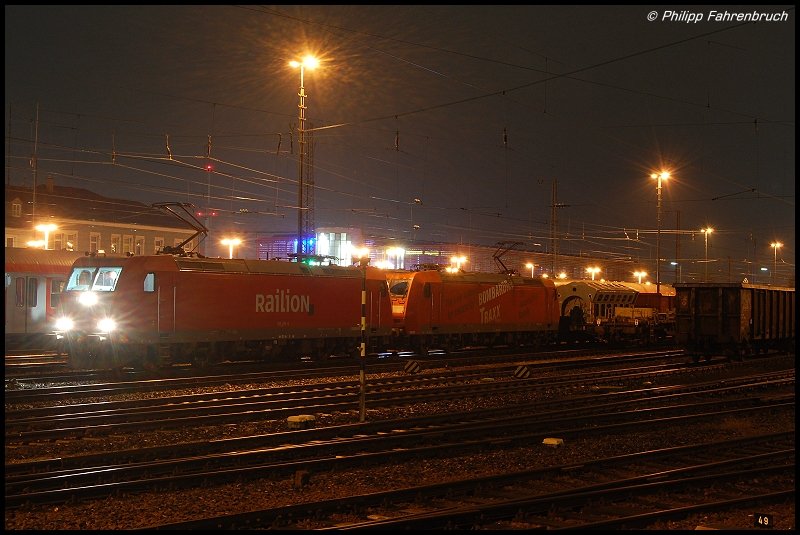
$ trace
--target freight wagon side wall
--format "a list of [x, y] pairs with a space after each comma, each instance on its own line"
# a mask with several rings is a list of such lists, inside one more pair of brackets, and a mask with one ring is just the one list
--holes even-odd
[[795, 333], [795, 293], [793, 289], [755, 288], [751, 290], [753, 294], [753, 333], [754, 339], [765, 341], [781, 341], [794, 339]]
[[731, 347], [762, 349], [795, 340], [795, 302], [794, 289], [738, 284], [683, 286], [676, 288], [676, 323], [678, 343], [690, 349], [703, 349]]

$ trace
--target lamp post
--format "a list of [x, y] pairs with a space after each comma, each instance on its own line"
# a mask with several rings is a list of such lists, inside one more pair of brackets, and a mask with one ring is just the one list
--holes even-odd
[[705, 234], [705, 263], [704, 278], [704, 282], [708, 282], [708, 238], [709, 234], [713, 232], [714, 228], [709, 227], [700, 230]]
[[533, 263], [526, 263], [526, 267], [531, 269], [531, 277], [533, 278], [534, 276], [534, 272], [535, 264]]
[[657, 180], [657, 232], [656, 255], [656, 293], [660, 293], [660, 242], [661, 220], [661, 198], [662, 180], [670, 179], [670, 173], [667, 171], [662, 171], [659, 173], [652, 173], [650, 177]]
[[237, 246], [241, 243], [241, 239], [235, 238], [230, 239], [226, 238], [227, 239], [222, 239], [221, 242], [224, 245], [228, 245], [229, 247], [229, 258], [232, 259], [233, 257], [233, 246]]
[[642, 278], [646, 276], [647, 276], [647, 272], [641, 271], [637, 271], [633, 272], [633, 275], [638, 278], [638, 283], [641, 284], [642, 282]]
[[777, 263], [777, 250], [784, 245], [780, 242], [775, 241], [769, 245], [774, 249], [774, 261], [772, 277], [772, 282], [774, 286], [776, 281]]
[[54, 230], [58, 228], [57, 225], [51, 223], [49, 224], [41, 224], [36, 226], [35, 229], [40, 231], [44, 233], [44, 249], [49, 249], [49, 233]]
[[297, 261], [301, 262], [303, 253], [303, 201], [304, 179], [305, 139], [305, 109], [304, 72], [305, 68], [313, 69], [319, 65], [318, 60], [312, 56], [307, 55], [300, 61], [293, 60], [288, 63], [293, 68], [300, 68], [299, 102], [298, 106], [299, 114], [299, 124], [298, 128], [299, 140], [298, 171], [298, 214], [297, 221], [298, 225], [297, 232]]
[[589, 267], [585, 270], [592, 275], [591, 276], [592, 281], [596, 280], [595, 279], [595, 274], [600, 272], [601, 271], [599, 267]]

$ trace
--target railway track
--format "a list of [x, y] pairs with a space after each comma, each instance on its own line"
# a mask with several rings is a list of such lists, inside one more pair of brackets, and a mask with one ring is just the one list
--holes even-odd
[[[738, 381], [734, 384], [694, 386], [687, 393], [672, 389], [630, 399], [608, 394], [588, 398], [568, 409], [561, 402], [547, 411], [542, 404], [502, 415], [498, 412], [451, 414], [269, 435], [236, 439], [214, 445], [221, 450], [195, 445], [191, 451], [184, 447], [148, 449], [38, 462], [6, 464], [6, 508], [29, 503], [55, 503], [107, 496], [114, 493], [139, 491], [165, 487], [178, 488], [202, 481], [208, 484], [255, 477], [289, 475], [300, 470], [318, 471], [372, 463], [400, 462], [404, 459], [463, 453], [489, 448], [540, 443], [549, 436], [569, 437], [625, 432], [645, 426], [649, 428], [720, 418], [734, 414], [768, 414], [774, 411], [794, 410], [793, 373], [791, 378], [759, 377]], [[761, 397], [758, 393], [780, 381], [788, 392], [782, 396]]]
[[[17, 409], [7, 408], [5, 414], [5, 444], [17, 444], [45, 440], [55, 440], [180, 427], [188, 425], [216, 425], [258, 420], [280, 419], [294, 415], [318, 412], [346, 412], [358, 408], [360, 388], [355, 380], [300, 384], [292, 387], [249, 388], [226, 391], [119, 401], [106, 401]], [[621, 369], [575, 372], [568, 376], [546, 379], [544, 373], [560, 369], [542, 365], [531, 378], [520, 379], [514, 376], [515, 366], [443, 371], [422, 375], [389, 377], [370, 379], [367, 384], [366, 400], [371, 408], [412, 405], [453, 398], [536, 392], [545, 390], [580, 393], [592, 388], [613, 387], [668, 381], [667, 377], [697, 372], [699, 366], [683, 363], [666, 363], [635, 366]], [[93, 386], [80, 390], [97, 396], [105, 393], [105, 386]], [[703, 370], [723, 365], [705, 364]], [[255, 380], [251, 377], [246, 380], [236, 379], [249, 384]], [[614, 364], [624, 364], [628, 359], [621, 359]], [[6, 403], [15, 401], [14, 397], [9, 395]], [[146, 384], [143, 388], [150, 389], [153, 385]], [[46, 396], [56, 395], [48, 390]]]
[[665, 518], [771, 500], [792, 499], [794, 486], [788, 487], [786, 478], [776, 478], [775, 486], [765, 490], [765, 478], [794, 471], [794, 433], [783, 433], [627, 454], [584, 462], [417, 486], [237, 514], [208, 517], [191, 521], [153, 526], [147, 529], [176, 530], [290, 529], [343, 530], [378, 529], [579, 529], [637, 527]]

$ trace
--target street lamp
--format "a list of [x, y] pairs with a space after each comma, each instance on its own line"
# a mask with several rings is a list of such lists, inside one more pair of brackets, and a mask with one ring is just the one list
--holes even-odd
[[533, 263], [526, 263], [526, 267], [531, 269], [531, 276], [533, 279], [534, 275], [534, 272], [535, 264]]
[[708, 227], [700, 230], [705, 234], [705, 269], [704, 282], [708, 282], [708, 238], [709, 234], [713, 232], [714, 228]]
[[405, 250], [401, 247], [393, 247], [386, 250], [387, 257], [395, 257], [395, 260], [393, 264], [393, 269], [402, 269], [404, 265], [404, 258]]
[[663, 171], [659, 173], [652, 173], [650, 177], [657, 180], [657, 233], [656, 256], [656, 293], [660, 293], [660, 242], [661, 220], [661, 198], [662, 180], [670, 179], [670, 173], [667, 171]]
[[454, 256], [452, 257], [451, 258], [451, 263], [455, 264], [455, 271], [457, 272], [461, 270], [461, 264], [466, 263], [467, 259], [465, 256]]
[[776, 280], [777, 264], [777, 250], [784, 245], [780, 242], [775, 241], [769, 245], [774, 249], [774, 263], [772, 277], [772, 282], [774, 285]]
[[601, 271], [599, 267], [587, 267], [586, 271], [591, 274], [592, 281], [596, 280], [595, 279], [595, 274], [600, 272]]
[[238, 246], [241, 242], [241, 240], [237, 238], [233, 238], [231, 239], [225, 238], [227, 239], [222, 239], [221, 242], [224, 245], [228, 245], [229, 247], [229, 258], [232, 259], [233, 257], [233, 250], [234, 246]]
[[36, 226], [35, 229], [40, 231], [44, 233], [44, 249], [49, 249], [49, 233], [54, 230], [58, 228], [57, 225], [51, 223], [49, 224], [41, 224]]
[[293, 60], [289, 62], [290, 67], [300, 69], [299, 103], [298, 105], [299, 115], [299, 125], [298, 129], [299, 139], [298, 172], [298, 215], [297, 244], [297, 261], [301, 262], [303, 250], [303, 197], [304, 181], [303, 168], [305, 156], [305, 109], [304, 70], [307, 68], [312, 70], [319, 65], [319, 61], [312, 56], [307, 55], [300, 61]]
[[647, 276], [647, 272], [641, 271], [636, 271], [632, 273], [634, 274], [633, 275], [638, 278], [638, 283], [641, 284], [642, 282], [642, 278]]

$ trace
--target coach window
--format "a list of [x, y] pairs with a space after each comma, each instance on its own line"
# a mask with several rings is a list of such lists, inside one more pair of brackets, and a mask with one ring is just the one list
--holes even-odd
[[144, 283], [144, 292], [155, 292], [155, 273], [149, 273], [145, 276]]
[[24, 307], [25, 301], [25, 281], [24, 277], [18, 277], [15, 284], [16, 290], [16, 307]]
[[28, 279], [28, 287], [27, 304], [29, 308], [36, 308], [38, 303], [37, 294], [38, 282], [38, 278], [32, 278], [34, 277]]
[[51, 280], [50, 297], [50, 308], [56, 308], [59, 306], [61, 293], [63, 290], [65, 284], [65, 280], [54, 279]]

